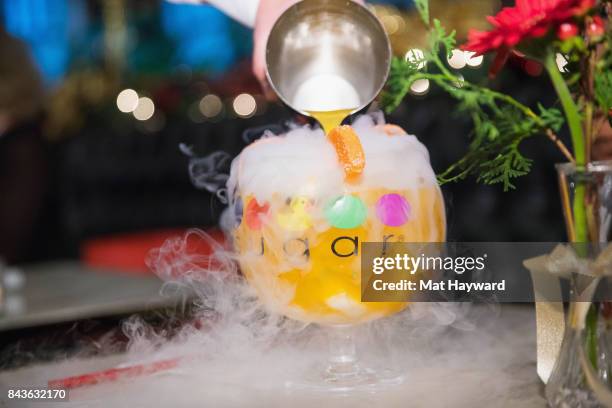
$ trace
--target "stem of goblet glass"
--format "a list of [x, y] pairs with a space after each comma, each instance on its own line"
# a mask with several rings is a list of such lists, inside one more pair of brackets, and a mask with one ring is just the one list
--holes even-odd
[[356, 348], [354, 336], [354, 329], [350, 326], [335, 326], [328, 327], [329, 357], [327, 373], [337, 376], [349, 376], [357, 373], [358, 371]]

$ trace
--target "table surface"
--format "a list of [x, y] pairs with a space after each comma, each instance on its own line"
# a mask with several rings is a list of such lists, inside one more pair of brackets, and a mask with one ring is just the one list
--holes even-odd
[[25, 285], [20, 291], [7, 292], [4, 297], [4, 307], [0, 309], [0, 330], [16, 329], [85, 319], [133, 313], [173, 305], [177, 299], [159, 294], [163, 282], [153, 275], [137, 275], [124, 272], [89, 268], [76, 261], [63, 261], [32, 265], [21, 268], [25, 276]]
[[[535, 315], [533, 307], [517, 305], [505, 305], [494, 307], [475, 306], [477, 327], [463, 326], [442, 332], [432, 330], [429, 340], [393, 351], [398, 356], [408, 356], [404, 382], [398, 386], [390, 386], [382, 392], [356, 391], [336, 394], [291, 387], [276, 380], [273, 370], [284, 365], [299, 365], [300, 358], [309, 359], [307, 352], [282, 353], [279, 348], [269, 349], [257, 357], [245, 352], [244, 345], [237, 341], [234, 333], [215, 342], [211, 336], [197, 337], [196, 345], [205, 344], [214, 350], [206, 356], [183, 359], [178, 367], [163, 373], [74, 389], [70, 395], [70, 402], [35, 405], [65, 407], [80, 406], [95, 407], [285, 407], [407, 407], [546, 407], [542, 385], [536, 373]], [[26, 367], [12, 371], [0, 372], [0, 384], [10, 387], [22, 385], [45, 385], [48, 380], [119, 366], [133, 365], [140, 359], [133, 354], [99, 358], [63, 361]], [[168, 357], [168, 353], [144, 351], [147, 361], [158, 361]], [[194, 350], [193, 343], [185, 348], [186, 355]], [[417, 330], [429, 330], [423, 324]], [[10, 401], [16, 406], [29, 406]]]

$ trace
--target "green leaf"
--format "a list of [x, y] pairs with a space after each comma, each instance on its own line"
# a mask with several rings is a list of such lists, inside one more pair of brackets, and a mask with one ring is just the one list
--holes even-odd
[[419, 71], [418, 66], [423, 61], [416, 61], [412, 62], [402, 58], [393, 57], [391, 64], [389, 79], [381, 95], [381, 105], [388, 114], [397, 108], [410, 89], [411, 84], [418, 78]]
[[441, 49], [441, 45], [443, 46], [448, 59], [452, 54], [453, 49], [456, 47], [455, 32], [454, 30], [448, 34], [438, 19], [433, 19], [433, 26], [430, 35], [430, 46], [433, 54], [438, 55]]
[[544, 122], [543, 127], [551, 129], [556, 132], [560, 130], [565, 120], [563, 113], [559, 109], [553, 108], [546, 108], [540, 104], [538, 104], [538, 109], [540, 112], [540, 117]]
[[477, 180], [490, 185], [502, 183], [504, 191], [516, 188], [512, 181], [514, 179], [527, 174], [531, 170], [532, 160], [523, 157], [518, 149], [519, 141], [505, 146], [499, 154], [494, 158], [481, 164], [480, 169], [480, 174]]
[[555, 129], [560, 127], [563, 122], [563, 117], [560, 111], [554, 108], [539, 107], [540, 116], [528, 115], [523, 111], [501, 99], [495, 98], [493, 94], [485, 89], [468, 84], [473, 90], [458, 89], [453, 95], [459, 99], [459, 110], [470, 114], [473, 124], [473, 131], [470, 136], [471, 141], [468, 150], [462, 158], [439, 176], [439, 181], [443, 183], [460, 180], [470, 175], [476, 176], [477, 180], [485, 184], [502, 184], [504, 190], [514, 189], [513, 180], [528, 173], [531, 168], [532, 161], [521, 154], [519, 148], [522, 141], [527, 138], [542, 133], [546, 128]]
[[428, 26], [430, 25], [429, 14], [429, 1], [427, 0], [414, 0], [414, 3], [421, 18], [425, 25]]

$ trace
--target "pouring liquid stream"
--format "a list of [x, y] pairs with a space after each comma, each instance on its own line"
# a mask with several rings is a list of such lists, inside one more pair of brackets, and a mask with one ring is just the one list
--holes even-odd
[[340, 109], [342, 110], [324, 111], [307, 111], [307, 113], [319, 122], [323, 129], [326, 135], [334, 128], [341, 125], [342, 121], [348, 116], [349, 116], [354, 109]]
[[345, 118], [355, 111], [360, 104], [360, 96], [356, 89], [348, 80], [341, 76], [336, 74], [319, 74], [305, 80], [298, 89], [293, 99], [293, 106], [314, 118], [320, 123], [326, 135], [335, 127], [339, 126]]

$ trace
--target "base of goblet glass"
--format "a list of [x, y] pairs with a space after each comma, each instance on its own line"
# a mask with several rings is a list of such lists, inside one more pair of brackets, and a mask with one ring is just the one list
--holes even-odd
[[389, 369], [379, 370], [363, 367], [359, 365], [355, 365], [350, 372], [337, 372], [335, 368], [315, 366], [308, 370], [301, 379], [288, 381], [285, 384], [288, 390], [294, 390], [314, 392], [319, 392], [340, 393], [352, 391], [364, 391], [371, 392], [383, 391], [391, 387], [397, 386], [403, 383], [406, 376]]
[[404, 374], [388, 368], [375, 368], [369, 367], [358, 361], [357, 356], [354, 337], [354, 326], [334, 326], [325, 328], [328, 335], [329, 356], [327, 364], [314, 364], [297, 380], [287, 381], [286, 385], [289, 390], [301, 390], [325, 392], [342, 392], [363, 390], [373, 392], [402, 384], [405, 378]]

